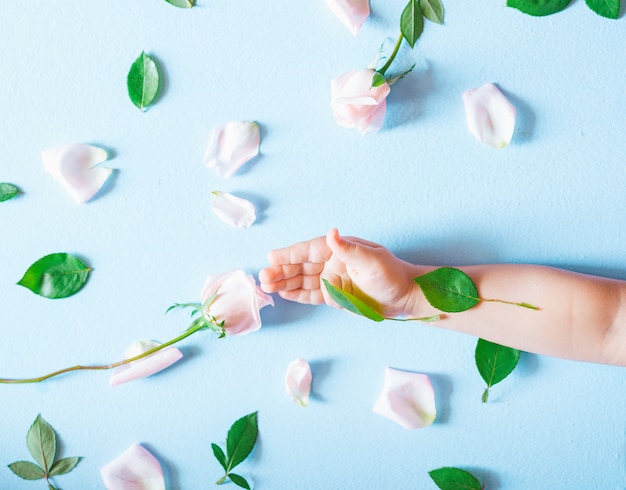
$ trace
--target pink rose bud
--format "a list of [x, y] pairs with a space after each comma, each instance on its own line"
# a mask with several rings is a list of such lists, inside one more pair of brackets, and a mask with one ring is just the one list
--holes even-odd
[[369, 0], [326, 0], [326, 4], [355, 37], [356, 36], [362, 25], [369, 15], [370, 13]]

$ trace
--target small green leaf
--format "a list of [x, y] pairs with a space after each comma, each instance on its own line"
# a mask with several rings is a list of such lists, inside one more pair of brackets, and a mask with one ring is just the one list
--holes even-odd
[[402, 13], [401, 17], [400, 26], [402, 35], [412, 48], [414, 47], [415, 43], [422, 33], [424, 28], [424, 19], [417, 0], [409, 0], [409, 1]]
[[8, 183], [0, 183], [0, 202], [6, 201], [11, 199], [17, 196], [20, 192], [18, 187], [12, 184]]
[[475, 476], [468, 472], [459, 468], [451, 467], [442, 467], [429, 472], [429, 475], [440, 490], [481, 490], [482, 488], [481, 484]]
[[80, 459], [79, 457], [69, 457], [60, 459], [53, 464], [50, 470], [49, 475], [51, 477], [65, 474], [73, 470], [78, 463]]
[[414, 281], [419, 285], [427, 300], [433, 307], [445, 312], [460, 312], [465, 311], [473, 307], [480, 301], [476, 287], [470, 277], [459, 269], [448, 267], [443, 267], [434, 270], [428, 273], [414, 278]]
[[142, 52], [132, 65], [127, 78], [128, 93], [131, 100], [139, 109], [143, 111], [154, 101], [159, 89], [159, 74], [157, 66], [153, 59], [144, 52]]
[[192, 8], [195, 2], [196, 1], [190, 0], [165, 0], [170, 4], [180, 8]]
[[231, 427], [228, 432], [226, 442], [227, 452], [228, 468], [227, 473], [232, 469], [245, 460], [251, 452], [256, 442], [258, 431], [257, 411], [239, 418]]
[[420, 8], [423, 13], [424, 17], [433, 22], [441, 25], [444, 21], [444, 8], [441, 0], [419, 0], [419, 4]]
[[250, 487], [246, 479], [239, 475], [234, 473], [229, 473], [228, 476], [233, 483], [234, 483], [238, 486], [245, 489], [250, 490]]
[[52, 299], [65, 298], [71, 296], [79, 291], [86, 283], [90, 270], [83, 262], [74, 256], [66, 253], [55, 253], [43, 257], [31, 265], [17, 284], [25, 287], [37, 294]]
[[220, 446], [212, 442], [211, 446], [215, 457], [226, 472], [227, 470], [227, 461], [223, 451]]
[[481, 339], [479, 339], [476, 346], [475, 357], [476, 366], [482, 378], [487, 385], [482, 398], [483, 403], [487, 403], [489, 390], [492, 386], [500, 382], [508, 376], [515, 368], [519, 360], [521, 352], [519, 350], [504, 346]]
[[372, 82], [372, 86], [373, 88], [378, 87], [386, 83], [386, 79], [383, 74], [379, 73], [381, 72], [375, 71], [373, 77]]
[[351, 312], [365, 317], [377, 322], [382, 322], [385, 318], [381, 315], [373, 308], [362, 300], [350, 293], [332, 285], [325, 279], [322, 280], [331, 298], [341, 307]]
[[585, 0], [588, 7], [597, 14], [604, 17], [612, 19], [616, 19], [619, 17], [620, 7], [620, 0]]
[[37, 465], [31, 462], [27, 461], [18, 461], [8, 465], [9, 469], [16, 475], [21, 478], [25, 480], [37, 480], [45, 478], [45, 473], [43, 469]]
[[517, 9], [524, 13], [534, 16], [545, 16], [553, 14], [563, 10], [567, 7], [571, 0], [507, 0], [507, 6]]
[[39, 414], [28, 431], [26, 441], [29, 452], [45, 473], [48, 473], [54, 461], [56, 453], [56, 437], [53, 429]]

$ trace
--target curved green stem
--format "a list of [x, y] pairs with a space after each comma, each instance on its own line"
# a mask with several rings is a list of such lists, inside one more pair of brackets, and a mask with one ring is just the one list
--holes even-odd
[[477, 298], [479, 301], [486, 302], [495, 302], [510, 305], [526, 308], [534, 310], [539, 310], [541, 309], [537, 306], [524, 302], [515, 302], [497, 299], [493, 299]]
[[403, 38], [403, 34], [401, 32], [396, 43], [394, 49], [386, 63], [383, 66], [380, 70], [375, 70], [382, 75], [384, 75], [387, 70], [390, 66], [394, 60], [398, 52], [402, 42]]
[[148, 356], [156, 352], [172, 345], [186, 338], [199, 331], [207, 328], [206, 325], [195, 325], [176, 337], [147, 351], [133, 357], [109, 364], [103, 365], [78, 365], [58, 370], [42, 376], [31, 378], [14, 379], [0, 378], [0, 384], [18, 384], [35, 383], [43, 381], [59, 375], [75, 371], [84, 370], [107, 370], [130, 363]]

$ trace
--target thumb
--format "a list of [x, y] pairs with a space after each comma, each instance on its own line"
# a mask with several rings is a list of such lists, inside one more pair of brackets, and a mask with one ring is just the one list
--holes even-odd
[[337, 228], [333, 228], [328, 231], [326, 238], [327, 245], [335, 256], [342, 262], [351, 268], [363, 272], [368, 270], [375, 266], [372, 260], [372, 256], [375, 251], [375, 247], [371, 246], [367, 242], [357, 239], [348, 238], [340, 236]]

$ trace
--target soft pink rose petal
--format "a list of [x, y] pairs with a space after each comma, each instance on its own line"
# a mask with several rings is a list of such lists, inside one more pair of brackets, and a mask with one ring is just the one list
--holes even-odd
[[375, 70], [369, 69], [364, 69], [347, 72], [331, 81], [331, 107], [337, 123], [344, 127], [351, 128], [355, 127], [363, 134], [380, 130], [383, 124], [386, 110], [386, 98], [390, 92], [390, 87], [386, 82], [377, 87], [371, 86]]
[[260, 143], [260, 130], [258, 124], [252, 121], [240, 121], [236, 122], [231, 122], [213, 129], [205, 156], [205, 163], [210, 168], [215, 168], [216, 172], [219, 176], [228, 178], [243, 165], [258, 154]]
[[374, 412], [387, 418], [397, 423], [406, 429], [422, 428], [432, 424], [436, 417], [436, 411], [433, 387], [427, 375], [398, 370], [386, 367], [384, 385], [382, 391], [373, 409]]
[[502, 148], [508, 145], [512, 138], [515, 126], [516, 112], [515, 108], [494, 84], [488, 83], [480, 87], [468, 90], [463, 93], [463, 100], [465, 108], [468, 129], [479, 141], [495, 148]]
[[97, 166], [97, 165], [107, 160], [107, 151], [94, 146], [82, 144], [72, 144], [42, 151], [42, 158], [45, 170], [53, 176], [66, 190], [79, 205], [91, 199], [100, 189], [112, 173], [113, 169]]
[[209, 314], [215, 317], [219, 322], [225, 321], [224, 328], [228, 335], [240, 335], [253, 332], [261, 328], [260, 308], [270, 305], [274, 305], [272, 297], [262, 292], [251, 275], [247, 275], [243, 270], [239, 269], [226, 273], [208, 276], [201, 297], [203, 303], [217, 291], [215, 298], [209, 306]]
[[370, 13], [369, 0], [326, 0], [326, 4], [348, 29], [355, 37]]
[[[182, 351], [173, 346], [169, 346], [145, 357], [117, 367], [113, 369], [113, 373], [109, 381], [110, 386], [114, 386], [137, 379], [149, 376], [158, 372], [172, 365], [183, 357]], [[159, 345], [159, 343], [148, 340], [145, 340], [132, 343], [123, 355], [123, 359], [128, 359], [141, 354]]]
[[152, 454], [140, 445], [134, 443], [123, 453], [114, 460], [104, 466], [100, 469], [100, 473], [105, 486], [107, 490], [165, 490], [164, 478], [160, 464]]
[[309, 363], [304, 359], [299, 358], [293, 361], [288, 365], [285, 377], [285, 383], [286, 391], [290, 398], [304, 407], [308, 405], [312, 379], [311, 369]]
[[240, 228], [249, 227], [253, 224], [256, 219], [256, 208], [250, 201], [240, 198], [229, 193], [218, 191], [213, 191], [214, 198], [212, 208], [213, 212], [223, 221], [234, 227]]

